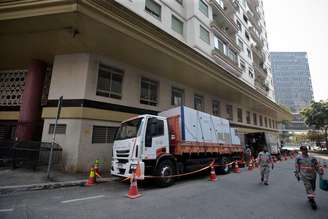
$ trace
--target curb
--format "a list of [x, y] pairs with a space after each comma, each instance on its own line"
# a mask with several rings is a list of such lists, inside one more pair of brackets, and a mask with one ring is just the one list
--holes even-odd
[[[29, 191], [33, 191], [50, 189], [54, 189], [66, 187], [80, 186], [84, 186], [87, 180], [77, 180], [73, 181], [57, 182], [47, 183], [33, 184], [25, 185], [5, 186], [0, 186], [0, 195], [8, 194], [16, 192]], [[110, 182], [114, 180], [113, 178], [102, 178], [97, 180], [97, 182], [101, 183]]]

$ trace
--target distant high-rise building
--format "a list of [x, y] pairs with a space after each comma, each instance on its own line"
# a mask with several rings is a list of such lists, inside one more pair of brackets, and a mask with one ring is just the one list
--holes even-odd
[[288, 129], [297, 130], [302, 130], [306, 129], [306, 128], [299, 113], [303, 108], [309, 106], [313, 98], [313, 93], [310, 73], [308, 61], [307, 54], [306, 52], [271, 52], [272, 71], [275, 95], [275, 99], [279, 104], [287, 106], [291, 110], [294, 115], [294, 120], [284, 128]]

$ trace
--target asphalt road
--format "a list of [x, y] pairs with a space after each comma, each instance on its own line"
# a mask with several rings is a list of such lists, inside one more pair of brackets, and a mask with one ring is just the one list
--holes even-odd
[[328, 193], [317, 189], [317, 196], [318, 210], [313, 211], [307, 202], [303, 184], [297, 182], [293, 174], [293, 160], [277, 164], [275, 169], [271, 172], [270, 185], [266, 186], [259, 183], [258, 170], [252, 171], [243, 171], [242, 173], [219, 176], [217, 182], [210, 182], [206, 176], [200, 176], [178, 181], [174, 186], [161, 189], [154, 186], [149, 182], [138, 187], [143, 196], [132, 201], [125, 196], [128, 190], [128, 184], [115, 181], [90, 187], [75, 187], [51, 190], [18, 193], [0, 197], [0, 218], [116, 218], [154, 218], [158, 219], [163, 218], [232, 218], [280, 218], [295, 218], [328, 219]]

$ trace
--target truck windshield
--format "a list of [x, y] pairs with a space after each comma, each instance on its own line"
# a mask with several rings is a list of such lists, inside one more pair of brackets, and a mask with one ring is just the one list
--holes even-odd
[[115, 138], [115, 140], [125, 140], [123, 139], [133, 138], [139, 135], [139, 131], [140, 125], [142, 121], [143, 118], [140, 118], [132, 120], [122, 123], [119, 129]]

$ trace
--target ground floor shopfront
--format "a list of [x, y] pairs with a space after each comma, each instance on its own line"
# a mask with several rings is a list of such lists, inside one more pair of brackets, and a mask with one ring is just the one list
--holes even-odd
[[[20, 140], [31, 139], [49, 142], [52, 136], [58, 98], [62, 95], [64, 99], [57, 134], [57, 142], [63, 149], [63, 163], [66, 171], [85, 171], [95, 159], [100, 159], [108, 170], [111, 159], [111, 149], [115, 133], [121, 121], [139, 114], [154, 114], [181, 104], [215, 115], [230, 119], [241, 135], [254, 131], [277, 133], [277, 123], [290, 118], [290, 114], [266, 97], [219, 66], [197, 52], [165, 33], [158, 30], [150, 24], [132, 14], [127, 13], [114, 3], [108, 8], [100, 7], [103, 5], [79, 3], [63, 1], [62, 5], [51, 4], [40, 5], [36, 4], [27, 9], [21, 5], [17, 5], [12, 12], [7, 9], [0, 22], [1, 31], [0, 38], [0, 86], [1, 97], [0, 106], [0, 138], [11, 138]], [[39, 12], [46, 7], [47, 14]]]

